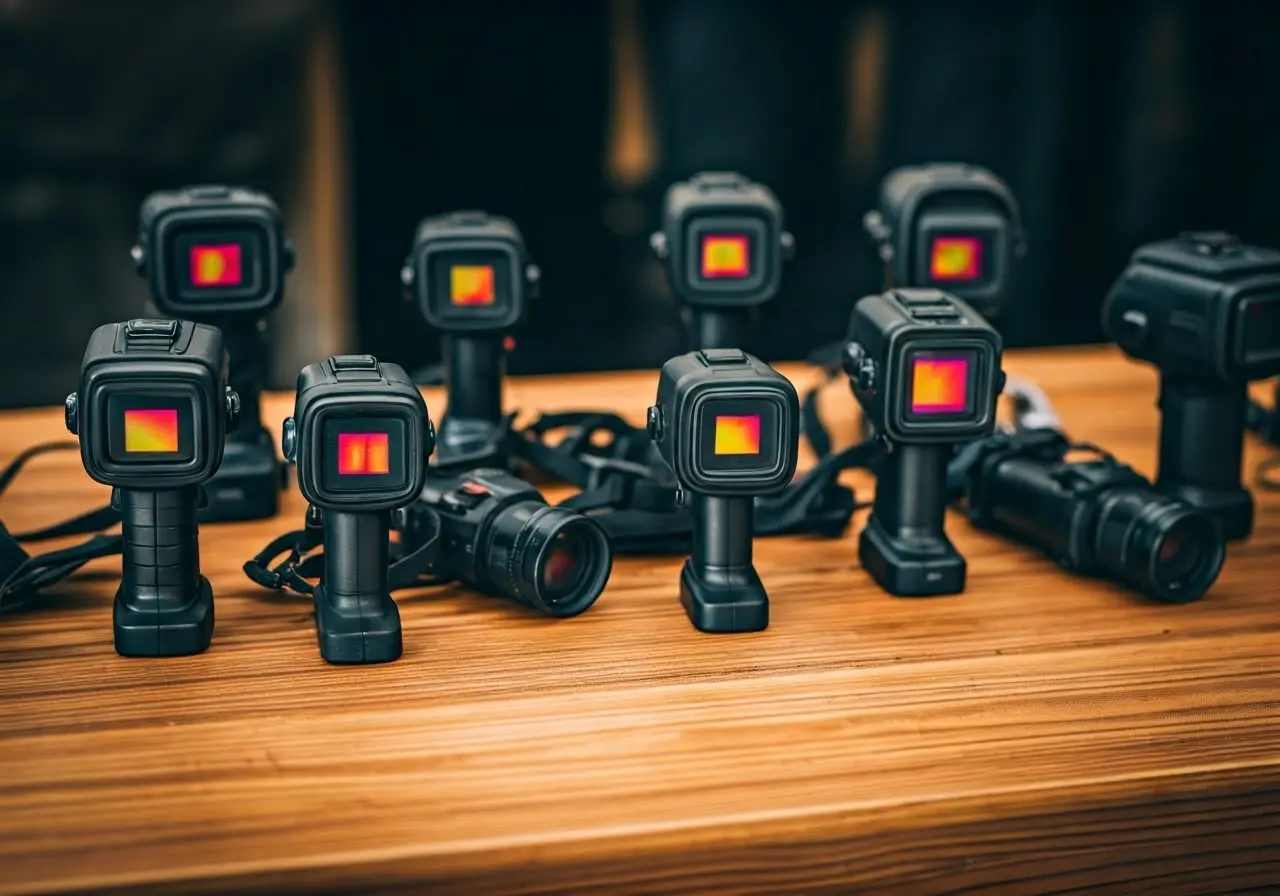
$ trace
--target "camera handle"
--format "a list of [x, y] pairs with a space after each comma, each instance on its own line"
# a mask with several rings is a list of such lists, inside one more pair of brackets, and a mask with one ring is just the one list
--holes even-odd
[[201, 575], [197, 517], [203, 497], [199, 485], [184, 488], [153, 491], [114, 489], [111, 505], [121, 513], [122, 579], [113, 604], [113, 625], [115, 649], [122, 657], [196, 655], [209, 647], [214, 625], [213, 594], [208, 580]]
[[859, 538], [859, 556], [862, 566], [883, 589], [896, 596], [929, 596], [958, 593], [965, 588], [966, 562], [946, 536], [944, 526], [946, 508], [950, 498], [948, 487], [948, 465], [955, 453], [951, 444], [889, 444], [889, 450], [875, 467], [876, 488], [872, 512]]
[[750, 330], [750, 310], [745, 308], [706, 309], [697, 308], [690, 310], [690, 337], [693, 343], [692, 349], [744, 348]]
[[1246, 539], [1252, 529], [1254, 512], [1252, 497], [1240, 482], [1248, 404], [1247, 384], [1243, 382], [1226, 385], [1162, 374], [1158, 406], [1161, 412], [1157, 489], [1209, 513], [1216, 519], [1227, 541]]
[[693, 494], [690, 498], [693, 522], [692, 551], [681, 572], [681, 601], [690, 620], [698, 630], [711, 633], [760, 632], [768, 626], [768, 597], [752, 562], [754, 530], [754, 497], [724, 497]]
[[503, 336], [495, 334], [445, 334], [442, 340], [443, 366], [447, 400], [446, 412], [438, 427], [434, 463], [448, 469], [460, 458], [467, 458], [470, 466], [475, 458], [484, 459], [500, 453], [506, 426], [502, 410], [502, 390], [506, 355]]
[[314, 590], [315, 619], [321, 655], [327, 662], [335, 664], [366, 664], [392, 662], [402, 654], [402, 631], [398, 608], [390, 596], [389, 575], [389, 545], [390, 511], [360, 512], [325, 511], [323, 517], [324, 563], [320, 584]]

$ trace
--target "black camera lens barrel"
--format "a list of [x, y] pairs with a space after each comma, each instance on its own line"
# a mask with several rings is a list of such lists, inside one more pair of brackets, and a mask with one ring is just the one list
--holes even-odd
[[210, 583], [201, 575], [198, 532], [199, 486], [174, 489], [150, 491], [119, 488], [112, 500], [121, 513], [122, 557], [122, 579], [114, 602], [113, 625], [117, 652], [125, 656], [190, 655], [208, 648], [214, 627], [214, 607]]
[[[559, 618], [577, 616], [592, 606], [607, 584], [612, 568], [612, 552], [605, 533], [593, 519], [573, 510], [551, 506], [540, 500], [528, 500], [499, 507], [478, 534], [479, 562], [476, 572], [482, 590], [492, 591], [547, 615]], [[552, 562], [573, 564], [570, 568], [553, 571]]]

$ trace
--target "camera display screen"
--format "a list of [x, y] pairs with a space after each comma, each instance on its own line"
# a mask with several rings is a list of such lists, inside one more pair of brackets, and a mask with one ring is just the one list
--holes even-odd
[[109, 449], [112, 461], [119, 463], [165, 463], [186, 461], [193, 457], [194, 421], [191, 399], [185, 396], [170, 396], [110, 395], [107, 400]]
[[346, 417], [329, 417], [323, 423], [324, 459], [323, 485], [326, 490], [342, 492], [368, 491], [373, 492], [394, 492], [404, 487], [408, 481], [406, 449], [407, 433], [405, 419], [393, 416]]
[[984, 244], [981, 237], [968, 235], [936, 235], [932, 238], [929, 255], [929, 278], [936, 282], [970, 282], [982, 279], [984, 260]]
[[977, 352], [971, 351], [921, 351], [908, 354], [908, 418], [962, 417], [971, 415], [975, 409], [975, 382], [978, 364]]
[[174, 240], [172, 255], [179, 296], [190, 301], [240, 299], [252, 301], [260, 297], [264, 286], [263, 280], [264, 234], [252, 227], [206, 227], [181, 230]]
[[211, 245], [192, 245], [189, 250], [189, 272], [191, 285], [199, 287], [222, 286], [240, 286], [243, 280], [242, 247], [237, 243], [223, 243]]
[[1280, 359], [1280, 294], [1244, 297], [1240, 303], [1237, 325], [1237, 362], [1245, 366], [1270, 362]]
[[715, 432], [713, 453], [718, 456], [733, 455], [757, 455], [760, 451], [760, 432], [761, 420], [758, 414], [748, 415], [718, 415], [715, 419]]
[[698, 425], [698, 461], [701, 469], [710, 475], [721, 472], [766, 473], [775, 470], [780, 458], [780, 404], [776, 401], [760, 398], [731, 398], [710, 398], [700, 406]]
[[708, 233], [701, 235], [699, 271], [703, 279], [741, 279], [751, 276], [751, 237], [745, 234]]
[[494, 268], [490, 265], [456, 265], [450, 268], [450, 286], [449, 293], [451, 305], [492, 305], [495, 300], [495, 285]]

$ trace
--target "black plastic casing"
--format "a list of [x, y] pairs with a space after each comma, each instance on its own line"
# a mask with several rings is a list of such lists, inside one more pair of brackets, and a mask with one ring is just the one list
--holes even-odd
[[[293, 418], [285, 424], [285, 454], [296, 462], [300, 491], [310, 504], [327, 511], [373, 512], [403, 507], [415, 500], [425, 484], [427, 460], [434, 449], [435, 437], [424, 398], [401, 366], [379, 362], [369, 355], [336, 356], [307, 366], [299, 374]], [[326, 420], [357, 417], [395, 418], [404, 422], [406, 470], [405, 483], [393, 491], [372, 489], [361, 492], [327, 490], [323, 482], [326, 456], [324, 433]], [[296, 443], [290, 452], [290, 438]]]
[[[988, 318], [996, 317], [1013, 290], [1014, 261], [1025, 253], [1025, 244], [1018, 204], [1009, 187], [989, 169], [952, 162], [896, 168], [882, 181], [877, 208], [864, 216], [864, 226], [885, 265], [885, 287], [936, 287], [945, 290], [964, 301]], [[927, 252], [934, 234], [981, 234], [990, 257], [991, 274], [978, 283], [932, 282]]]
[[[664, 198], [661, 238], [670, 287], [686, 304], [710, 310], [752, 307], [765, 303], [776, 295], [782, 283], [782, 269], [788, 253], [782, 206], [769, 188], [733, 172], [703, 172], [669, 187]], [[753, 252], [752, 274], [745, 279], [703, 283], [696, 271], [699, 262], [698, 237], [701, 233], [723, 231], [749, 234], [758, 250]]]
[[1145, 245], [1134, 252], [1129, 264], [1104, 300], [1102, 319], [1104, 331], [1127, 355], [1156, 365], [1164, 373], [1231, 385], [1280, 375], [1280, 342], [1249, 358], [1240, 350], [1250, 323], [1250, 305], [1269, 298], [1280, 310], [1280, 251], [1244, 245], [1229, 234], [1203, 233]]
[[[496, 468], [479, 468], [458, 476], [431, 476], [421, 494], [421, 502], [437, 514], [439, 521], [440, 554], [434, 570], [443, 578], [458, 581], [486, 595], [510, 599], [556, 617], [576, 616], [592, 605], [610, 576], [613, 558], [604, 532], [593, 518], [570, 509], [551, 506], [536, 488], [514, 475]], [[539, 588], [541, 571], [556, 537], [570, 526], [589, 529], [601, 563], [589, 577], [590, 583], [572, 602], [561, 604], [546, 600]]]
[[[285, 237], [280, 212], [274, 200], [266, 193], [242, 186], [202, 185], [150, 193], [140, 206], [138, 240], [133, 254], [140, 273], [147, 277], [157, 309], [168, 315], [206, 320], [227, 315], [261, 316], [276, 307], [283, 298], [285, 275], [294, 263], [294, 250]], [[253, 284], [219, 290], [205, 289], [197, 301], [181, 297], [173, 251], [179, 238], [195, 231], [228, 234], [251, 232], [261, 241], [262, 257]]]
[[[655, 405], [649, 410], [649, 431], [661, 455], [685, 489], [698, 494], [723, 497], [764, 495], [783, 490], [794, 476], [798, 458], [799, 400], [792, 382], [756, 357], [736, 349], [710, 349], [687, 353], [668, 360], [661, 369]], [[702, 415], [708, 401], [722, 399], [770, 402], [776, 407], [777, 429], [769, 443], [777, 446], [776, 461], [765, 471], [708, 471], [701, 463], [703, 432]]]
[[[989, 434], [995, 425], [997, 401], [1005, 380], [1001, 368], [1003, 342], [998, 332], [973, 307], [949, 294], [935, 289], [895, 289], [860, 299], [851, 316], [843, 365], [853, 392], [876, 432], [893, 442], [920, 444], [950, 444], [974, 440]], [[971, 386], [977, 399], [972, 414], [959, 418], [939, 417], [927, 420], [910, 420], [910, 376], [908, 365], [914, 351], [974, 352], [978, 363]]]
[[[84, 355], [77, 392], [73, 399], [83, 464], [88, 476], [100, 483], [125, 490], [170, 490], [204, 484], [212, 477], [222, 461], [228, 426], [228, 362], [222, 334], [216, 327], [184, 321], [135, 321], [102, 325], [92, 333]], [[116, 463], [110, 457], [108, 400], [113, 393], [132, 396], [179, 395], [190, 400], [193, 410], [192, 459], [172, 462], [156, 461], [145, 465]], [[130, 335], [130, 327], [153, 327], [157, 335]], [[169, 327], [173, 336], [158, 335]]]
[[[518, 228], [511, 219], [476, 210], [466, 210], [425, 218], [418, 224], [410, 253], [404, 265], [403, 280], [428, 325], [449, 334], [502, 333], [518, 326], [526, 317], [531, 299], [536, 295], [537, 271], [530, 265], [524, 240]], [[477, 306], [458, 312], [452, 311], [449, 296], [440, 295], [431, 278], [432, 263], [441, 256], [482, 256], [495, 255], [504, 259], [507, 269], [506, 282], [494, 285], [502, 299], [491, 307]]]

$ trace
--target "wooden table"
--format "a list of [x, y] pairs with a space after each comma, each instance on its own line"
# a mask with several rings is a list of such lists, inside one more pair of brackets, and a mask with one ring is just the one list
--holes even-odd
[[[119, 659], [111, 649], [110, 575], [66, 582], [42, 610], [0, 620], [0, 892], [265, 892], [607, 892], [1046, 891], [1095, 887], [1166, 894], [1235, 890], [1280, 882], [1280, 498], [1262, 492], [1253, 540], [1234, 549], [1217, 587], [1200, 603], [1157, 606], [1109, 584], [1072, 579], [1039, 555], [950, 521], [952, 537], [970, 560], [969, 590], [961, 597], [900, 601], [880, 592], [856, 564], [856, 524], [841, 542], [788, 538], [757, 541], [757, 565], [774, 602], [770, 629], [754, 636], [705, 636], [692, 630], [677, 600], [678, 559], [623, 558], [597, 607], [576, 620], [552, 621], [452, 588], [402, 597], [405, 657], [385, 667], [332, 668], [320, 660], [306, 600], [261, 591], [240, 573], [242, 560], [300, 517], [296, 494], [284, 520], [205, 528], [203, 558], [219, 602], [214, 646], [203, 656], [163, 660]], [[1106, 349], [1012, 355], [1005, 366], [1046, 386], [1072, 434], [1101, 443], [1148, 473], [1155, 459], [1154, 376]], [[69, 453], [38, 461], [0, 501], [0, 514], [15, 531], [55, 521], [103, 501]], [[654, 391], [653, 373], [513, 381], [508, 403], [526, 409], [621, 406], [638, 422]], [[60, 411], [49, 409], [0, 417], [0, 461], [33, 442], [62, 437]], [[840, 383], [824, 393], [823, 407], [845, 440], [853, 435], [853, 401]], [[274, 431], [290, 400], [274, 396], [264, 412]], [[1249, 470], [1269, 450], [1250, 441]], [[803, 386], [813, 373], [784, 367]]]

